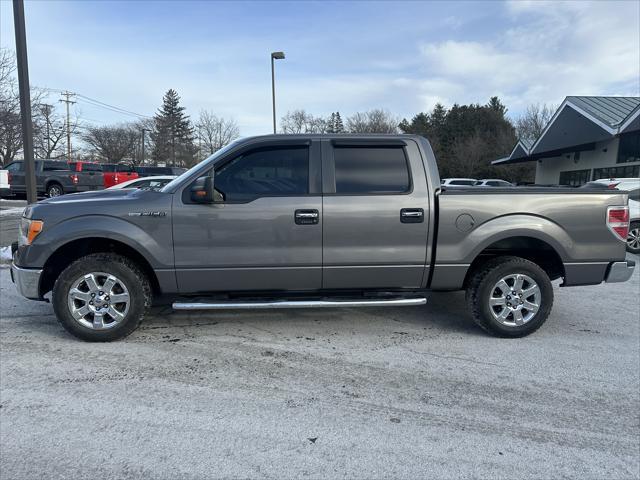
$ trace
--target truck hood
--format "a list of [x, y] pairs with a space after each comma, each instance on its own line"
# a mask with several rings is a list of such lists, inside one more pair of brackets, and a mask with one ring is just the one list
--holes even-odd
[[102, 215], [122, 217], [126, 217], [131, 213], [150, 210], [152, 211], [159, 210], [169, 213], [171, 202], [171, 194], [154, 191], [130, 189], [115, 189], [95, 192], [86, 192], [69, 194], [47, 199], [30, 206], [25, 211], [25, 216], [29, 218], [43, 219], [50, 219], [57, 222], [66, 219], [87, 215]]

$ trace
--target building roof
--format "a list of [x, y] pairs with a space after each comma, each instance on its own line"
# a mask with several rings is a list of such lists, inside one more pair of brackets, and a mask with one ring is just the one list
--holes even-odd
[[522, 139], [517, 143], [509, 157], [494, 160], [493, 164], [501, 164], [525, 162], [556, 155], [564, 150], [610, 139], [620, 134], [640, 129], [640, 97], [567, 96], [547, 125], [538, 139], [530, 145]]
[[613, 97], [591, 96], [569, 96], [567, 98], [571, 103], [587, 112], [592, 116], [600, 120], [613, 128], [617, 127], [623, 123], [629, 116], [640, 104], [640, 97]]

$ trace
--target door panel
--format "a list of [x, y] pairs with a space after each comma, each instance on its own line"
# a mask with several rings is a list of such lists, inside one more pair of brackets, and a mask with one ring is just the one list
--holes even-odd
[[[422, 284], [426, 261], [427, 239], [430, 209], [424, 170], [416, 146], [411, 152], [411, 188], [408, 194], [370, 194], [344, 195], [337, 193], [327, 193], [323, 199], [323, 288], [353, 289], [364, 288], [419, 288]], [[323, 157], [326, 149], [332, 153], [334, 147], [327, 141], [323, 146]], [[324, 165], [332, 166], [333, 162], [325, 161]], [[330, 178], [336, 172], [327, 172]], [[407, 149], [412, 148], [408, 141]]]
[[323, 211], [321, 196], [306, 197], [261, 198], [246, 204], [174, 205], [174, 245], [178, 286], [181, 292], [245, 290], [299, 290], [320, 289], [321, 283], [322, 247], [321, 220], [316, 224], [296, 225], [294, 213], [299, 209]]
[[317, 169], [306, 167], [320, 161], [320, 144], [309, 146], [308, 142], [303, 145], [270, 146], [263, 144], [243, 152], [229, 152], [229, 158], [216, 163], [214, 184], [224, 200], [214, 204], [193, 204], [178, 195], [174, 196], [173, 218], [175, 265], [179, 290], [184, 293], [219, 291], [290, 290], [319, 290], [322, 284], [322, 198], [319, 191], [319, 175], [309, 174]]

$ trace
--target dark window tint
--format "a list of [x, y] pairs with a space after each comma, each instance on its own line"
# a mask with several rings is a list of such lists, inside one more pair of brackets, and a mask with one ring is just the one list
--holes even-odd
[[487, 182], [488, 187], [489, 186], [493, 186], [496, 187], [500, 186], [500, 183], [496, 181], [491, 181]]
[[117, 164], [115, 170], [117, 172], [134, 172], [134, 170], [132, 166], [131, 165], [123, 164]]
[[63, 161], [44, 161], [43, 166], [43, 171], [65, 170], [66, 170], [70, 169], [67, 163]]
[[571, 186], [580, 186], [584, 184], [589, 181], [590, 172], [589, 168], [584, 170], [564, 171], [560, 173], [559, 181], [560, 185]]
[[113, 164], [103, 164], [102, 166], [103, 172], [115, 172], [115, 165]]
[[617, 163], [640, 162], [640, 131], [626, 134], [620, 136], [618, 152]]
[[392, 193], [403, 193], [408, 191], [410, 187], [410, 178], [406, 158], [402, 147], [338, 147], [334, 149], [336, 193], [341, 194], [369, 194]]
[[593, 180], [612, 178], [634, 178], [640, 176], [640, 165], [632, 165], [628, 166], [614, 167], [604, 168], [600, 168], [594, 169]]
[[22, 171], [23, 162], [15, 162], [10, 164], [5, 168], [5, 169], [9, 171], [10, 172], [15, 172]]
[[471, 186], [475, 184], [475, 181], [473, 180], [454, 180], [449, 183], [451, 185], [462, 185]]
[[92, 163], [85, 163], [81, 165], [81, 167], [82, 171], [87, 172], [101, 172], [102, 170], [102, 166], [98, 164]]
[[308, 193], [309, 162], [308, 147], [296, 147], [264, 149], [251, 151], [240, 156], [216, 170], [214, 182], [216, 190], [222, 193], [226, 201], [246, 201], [263, 196], [282, 196], [303, 195]]

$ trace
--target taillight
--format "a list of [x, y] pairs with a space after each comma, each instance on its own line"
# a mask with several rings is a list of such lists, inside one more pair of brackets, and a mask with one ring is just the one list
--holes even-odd
[[70, 178], [73, 184], [78, 184], [78, 176], [75, 174], [71, 175], [70, 174]]
[[629, 228], [629, 211], [628, 206], [613, 206], [607, 208], [607, 227], [619, 238], [624, 241], [626, 241]]
[[615, 182], [617, 183], [611, 183], [608, 185], [608, 189], [616, 189], [616, 188], [619, 183], [620, 182]]

